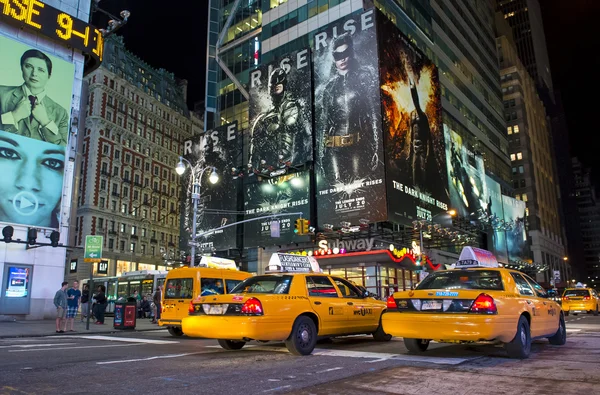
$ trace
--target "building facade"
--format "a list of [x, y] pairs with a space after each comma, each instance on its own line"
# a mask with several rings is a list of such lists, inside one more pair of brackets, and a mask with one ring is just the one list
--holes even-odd
[[591, 170], [583, 165], [577, 158], [573, 158], [572, 161], [573, 174], [575, 182], [575, 197], [581, 222], [581, 232], [579, 236], [583, 244], [583, 253], [584, 263], [581, 268], [580, 277], [576, 280], [598, 289], [600, 285], [600, 206], [596, 194], [596, 186], [592, 183]]
[[571, 277], [568, 264], [564, 261], [565, 253], [562, 237], [558, 200], [559, 192], [558, 179], [555, 172], [551, 130], [547, 120], [545, 107], [537, 92], [535, 83], [520, 60], [510, 37], [505, 35], [497, 38], [497, 43], [504, 104], [512, 167], [513, 184], [517, 199], [526, 202], [528, 232], [533, 261], [549, 268], [542, 273], [538, 273], [538, 280], [549, 284], [555, 282], [554, 271], [560, 271], [559, 282], [563, 282]]
[[126, 50], [122, 38], [112, 35], [105, 45], [105, 59], [103, 65], [86, 78], [88, 102], [85, 132], [78, 152], [75, 194], [76, 210], [72, 217], [71, 245], [83, 247], [87, 235], [100, 235], [104, 237], [102, 271], [97, 263], [92, 267], [82, 259], [83, 250], [74, 250], [69, 256], [69, 262], [77, 262], [66, 272], [69, 279], [88, 279], [92, 268], [94, 276], [118, 276], [125, 272], [141, 270], [166, 270], [174, 263], [182, 261], [179, 252], [180, 200], [187, 198], [181, 195], [180, 180], [175, 171], [184, 140], [203, 129], [202, 121], [186, 109], [186, 82], [177, 80], [174, 75], [163, 69], [154, 69]]
[[[0, 184], [3, 198], [13, 203], [9, 206], [3, 204], [0, 210], [0, 227], [4, 231], [0, 241], [0, 320], [55, 318], [56, 314], [53, 298], [63, 281], [67, 251], [76, 151], [84, 118], [81, 108], [85, 101], [81, 94], [84, 75], [101, 62], [102, 33], [88, 23], [90, 16], [90, 2], [66, 2], [55, 0], [31, 3], [29, 9], [31, 18], [23, 18], [23, 5], [16, 2], [2, 2], [0, 16], [0, 82], [3, 98], [7, 91], [18, 97], [29, 88], [29, 94], [37, 96], [34, 106], [43, 101], [50, 122], [46, 124], [32, 114], [20, 120], [5, 118], [10, 110], [4, 100], [0, 130], [4, 152], [10, 152], [16, 160], [9, 166], [4, 158], [2, 165], [3, 174]], [[74, 25], [87, 31], [99, 47], [92, 48], [73, 34], [72, 40], [57, 36], [60, 26], [52, 27], [51, 23], [61, 13], [71, 14]], [[37, 83], [31, 84], [26, 73], [27, 66], [36, 65]], [[88, 66], [84, 53], [89, 55], [95, 66]], [[44, 21], [44, 26], [38, 23], [39, 19]]]

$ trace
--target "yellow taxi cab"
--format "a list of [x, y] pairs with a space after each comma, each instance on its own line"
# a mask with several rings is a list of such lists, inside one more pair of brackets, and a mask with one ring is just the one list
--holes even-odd
[[579, 283], [575, 288], [568, 288], [563, 292], [562, 299], [562, 310], [567, 317], [572, 312], [575, 316], [578, 313], [593, 313], [594, 316], [597, 316], [599, 312], [600, 302], [600, 298], [595, 290], [591, 288], [584, 288], [582, 284]]
[[472, 247], [465, 247], [453, 269], [431, 273], [412, 290], [394, 293], [387, 301], [387, 311], [382, 320], [384, 332], [404, 339], [405, 345], [410, 352], [425, 352], [431, 340], [449, 343], [502, 343], [510, 357], [523, 359], [529, 357], [532, 339], [548, 338], [552, 345], [564, 345], [566, 341], [565, 321], [560, 306], [549, 298], [545, 290], [528, 276], [518, 271], [501, 268], [491, 252]]
[[208, 295], [226, 294], [245, 279], [252, 276], [250, 273], [238, 270], [233, 260], [214, 257], [202, 257], [199, 266], [176, 268], [169, 271], [165, 280], [162, 296], [162, 308], [161, 317], [158, 321], [159, 326], [166, 327], [172, 336], [182, 336], [184, 332], [181, 327], [181, 320], [188, 315], [191, 301], [195, 298]]
[[182, 320], [182, 329], [188, 336], [217, 339], [222, 348], [229, 350], [239, 350], [249, 341], [283, 341], [290, 352], [296, 355], [308, 355], [314, 350], [318, 338], [371, 333], [376, 341], [388, 341], [392, 338], [383, 332], [381, 325], [381, 317], [386, 308], [385, 302], [377, 300], [344, 279], [321, 273], [315, 258], [296, 255], [276, 253], [270, 259], [267, 274], [247, 278], [227, 295], [206, 296], [192, 303], [193, 312]]

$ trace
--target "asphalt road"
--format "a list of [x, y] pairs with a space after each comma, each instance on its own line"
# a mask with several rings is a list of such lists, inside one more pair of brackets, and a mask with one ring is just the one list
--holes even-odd
[[290, 355], [282, 344], [268, 344], [250, 343], [240, 351], [223, 351], [215, 341], [172, 337], [164, 330], [148, 332], [127, 332], [105, 336], [83, 335], [4, 339], [0, 340], [0, 394], [73, 394], [88, 393], [105, 394], [118, 393], [157, 394], [161, 393], [236, 394], [290, 393], [301, 394], [497, 394], [538, 394], [559, 393], [563, 395], [595, 392], [600, 386], [600, 316], [567, 316], [568, 342], [564, 347], [550, 346], [547, 341], [534, 342], [531, 359], [522, 361], [508, 360], [502, 348], [491, 346], [474, 347], [459, 345], [433, 344], [424, 355], [409, 355], [400, 338], [387, 343], [377, 343], [365, 336], [342, 338], [327, 344], [319, 344], [312, 356], [298, 357]]

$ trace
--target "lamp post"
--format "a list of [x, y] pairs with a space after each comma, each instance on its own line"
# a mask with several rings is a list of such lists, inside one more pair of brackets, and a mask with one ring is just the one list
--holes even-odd
[[200, 183], [205, 171], [209, 169], [212, 171], [208, 180], [214, 185], [219, 179], [215, 166], [207, 166], [197, 171], [195, 171], [193, 166], [190, 161], [180, 156], [175, 170], [178, 175], [184, 175], [186, 168], [185, 161], [190, 169], [192, 177], [192, 185], [193, 185], [191, 197], [193, 202], [193, 212], [191, 244], [191, 254], [190, 267], [194, 267], [195, 263], [196, 243], [195, 244], [196, 234], [198, 203], [200, 199]]

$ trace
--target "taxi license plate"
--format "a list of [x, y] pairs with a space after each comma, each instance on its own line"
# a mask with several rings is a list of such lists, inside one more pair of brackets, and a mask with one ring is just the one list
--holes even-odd
[[203, 306], [204, 308], [205, 313], [209, 315], [223, 315], [227, 311], [228, 305], [229, 304], [217, 305], [213, 305], [207, 304]]
[[421, 311], [426, 310], [440, 310], [442, 307], [442, 303], [439, 301], [424, 301], [422, 302]]

